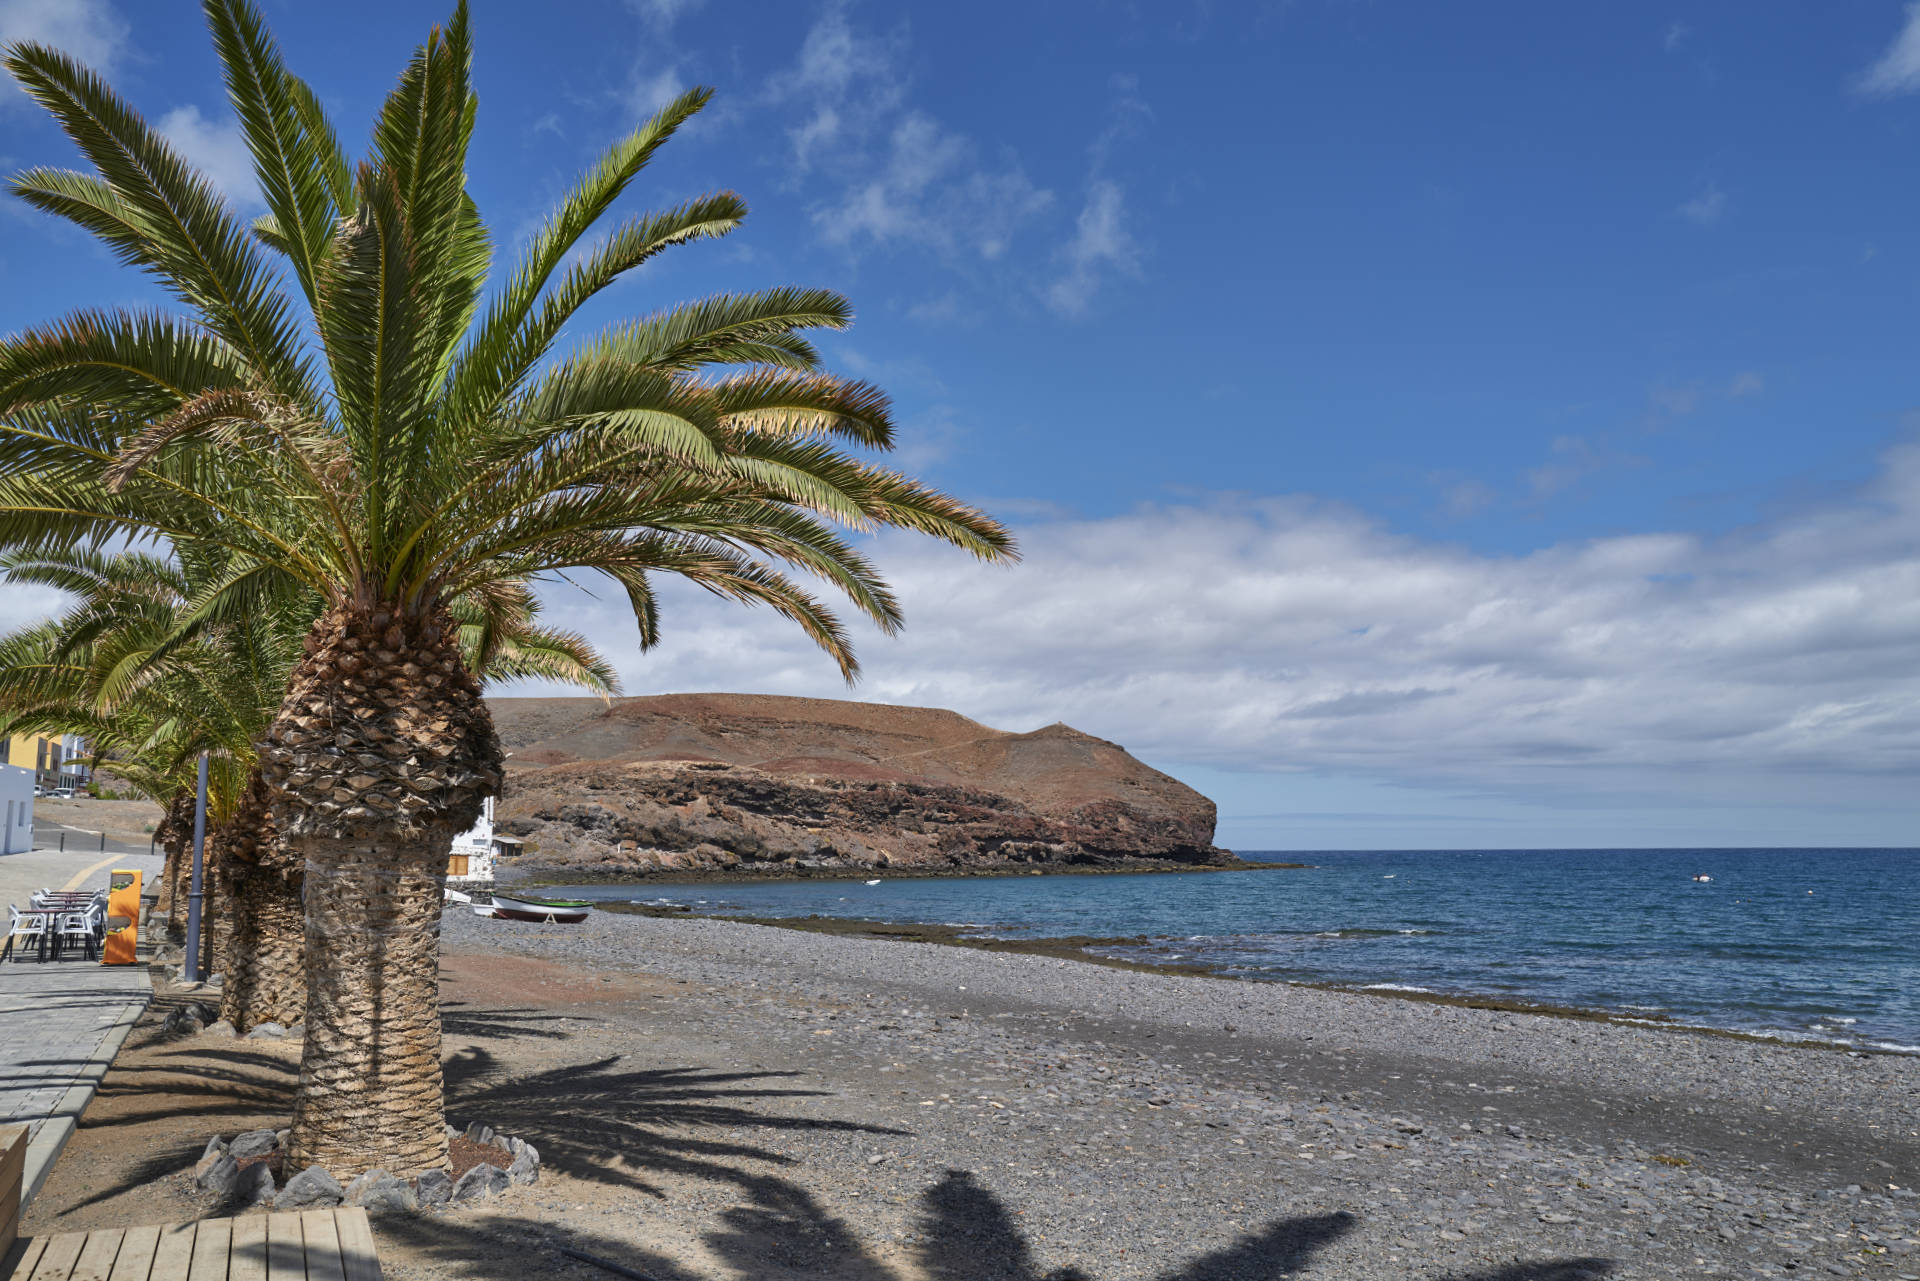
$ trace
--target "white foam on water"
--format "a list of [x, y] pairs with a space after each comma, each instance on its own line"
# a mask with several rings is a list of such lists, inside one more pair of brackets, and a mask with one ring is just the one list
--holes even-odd
[[1365, 985], [1361, 990], [1376, 991], [1395, 991], [1434, 994], [1433, 989], [1415, 985], [1392, 983], [1377, 983]]

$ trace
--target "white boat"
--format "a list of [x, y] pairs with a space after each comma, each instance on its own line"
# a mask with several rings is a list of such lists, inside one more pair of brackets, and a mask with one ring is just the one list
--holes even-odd
[[498, 918], [539, 923], [580, 923], [586, 919], [593, 907], [590, 901], [549, 899], [520, 894], [505, 894], [496, 890], [493, 895], [492, 915]]
[[1709, 882], [1713, 879], [1710, 875], [1704, 874], [1696, 874], [1691, 878], [1694, 882], [1698, 882], [1702, 883]]
[[471, 909], [475, 915], [485, 918], [493, 918], [496, 914], [494, 907], [491, 903], [486, 904], [470, 903]]
[[873, 886], [881, 884], [881, 879], [871, 879], [864, 882], [865, 885], [869, 886]]

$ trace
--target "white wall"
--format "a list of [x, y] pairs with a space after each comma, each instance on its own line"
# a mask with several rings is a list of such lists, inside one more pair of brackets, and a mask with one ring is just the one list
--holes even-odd
[[30, 850], [32, 843], [32, 822], [34, 771], [29, 768], [0, 765], [0, 853], [8, 854]]

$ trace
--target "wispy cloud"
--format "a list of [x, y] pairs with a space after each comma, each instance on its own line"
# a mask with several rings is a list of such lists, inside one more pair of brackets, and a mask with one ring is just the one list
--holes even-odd
[[230, 118], [209, 119], [195, 106], [186, 105], [172, 109], [159, 119], [155, 127], [179, 150], [186, 160], [202, 171], [229, 200], [242, 209], [257, 208], [263, 205], [254, 172], [252, 159], [237, 120]]
[[1151, 109], [1140, 95], [1137, 77], [1116, 73], [1111, 82], [1115, 94], [1109, 109], [1109, 122], [1089, 147], [1090, 171], [1086, 200], [1077, 218], [1073, 236], [1059, 253], [1066, 269], [1044, 289], [1047, 305], [1063, 316], [1085, 315], [1105, 276], [1114, 271], [1131, 274], [1138, 273], [1142, 249], [1127, 225], [1126, 196], [1122, 184], [1108, 174], [1109, 164], [1120, 142], [1138, 133], [1153, 118]]
[[1757, 396], [1763, 393], [1766, 385], [1764, 375], [1758, 371], [1746, 370], [1735, 374], [1727, 385], [1726, 393], [1729, 397], [1739, 399]]
[[682, 17], [703, 7], [705, 0], [628, 0], [628, 7], [660, 28], [670, 28]]
[[[127, 51], [129, 26], [108, 0], [0, 0], [0, 46], [21, 42], [41, 43], [61, 50], [102, 74], [112, 71]], [[31, 105], [9, 76], [0, 85], [0, 108]]]
[[1052, 204], [1052, 193], [1034, 183], [1010, 152], [987, 162], [977, 141], [910, 105], [909, 81], [902, 67], [909, 43], [905, 27], [877, 34], [855, 28], [843, 3], [828, 4], [808, 33], [792, 66], [772, 79], [769, 92], [775, 103], [802, 109], [801, 121], [789, 129], [792, 181], [817, 184], [829, 192], [814, 203], [812, 218], [823, 240], [843, 247], [916, 245], [956, 259], [991, 263], [1005, 256], [1022, 227]]
[[1077, 220], [1075, 234], [1064, 249], [1066, 272], [1047, 287], [1046, 300], [1055, 311], [1069, 316], [1085, 315], [1106, 273], [1111, 269], [1127, 272], [1137, 271], [1140, 253], [1139, 246], [1127, 228], [1124, 195], [1118, 183], [1108, 179], [1097, 179], [1090, 186], [1087, 201]]
[[1662, 42], [1664, 51], [1670, 54], [1677, 52], [1686, 39], [1691, 33], [1691, 28], [1679, 21], [1674, 21], [1666, 28]]
[[1906, 7], [1904, 24], [1890, 45], [1878, 60], [1855, 79], [1856, 91], [1872, 96], [1889, 97], [1910, 93], [1920, 89], [1920, 3], [1911, 3]]
[[1709, 183], [1706, 188], [1694, 197], [1682, 203], [1675, 212], [1700, 227], [1709, 227], [1718, 223], [1726, 212], [1727, 196], [1715, 183]]
[[651, 116], [685, 91], [688, 86], [678, 64], [673, 64], [650, 70], [636, 68], [627, 95], [627, 101], [634, 114], [641, 117]]

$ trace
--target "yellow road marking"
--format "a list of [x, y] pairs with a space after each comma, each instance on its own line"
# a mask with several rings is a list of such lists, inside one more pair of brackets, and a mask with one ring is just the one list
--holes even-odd
[[63, 892], [69, 892], [79, 890], [86, 879], [93, 874], [129, 856], [122, 854], [116, 854], [94, 864], [73, 876], [62, 888]]

